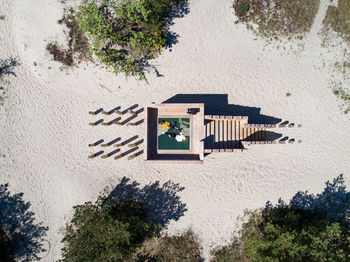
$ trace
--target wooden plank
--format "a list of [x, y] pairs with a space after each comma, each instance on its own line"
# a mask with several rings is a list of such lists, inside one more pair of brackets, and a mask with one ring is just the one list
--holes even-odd
[[210, 137], [211, 135], [210, 144], [211, 144], [210, 147], [213, 148], [213, 145], [215, 141], [215, 121], [211, 121], [210, 124]]
[[219, 120], [214, 120], [215, 122], [215, 132], [214, 130], [215, 136], [215, 141], [214, 139], [215, 143], [218, 143], [219, 141]]
[[224, 121], [219, 120], [219, 130], [218, 128], [219, 134], [219, 142], [220, 148], [222, 148], [223, 136], [223, 127], [222, 129], [223, 125], [222, 126], [223, 122]]
[[224, 148], [226, 148], [228, 143], [228, 130], [229, 120], [224, 120], [223, 123], [224, 132], [223, 136], [224, 134], [223, 140], [224, 138]]
[[239, 139], [238, 138], [239, 141], [243, 140], [243, 128], [241, 126], [241, 121], [239, 121], [238, 124], [238, 131], [239, 129], [238, 133], [239, 137], [238, 135]]
[[232, 140], [232, 120], [227, 120], [227, 141], [226, 148], [231, 148]]

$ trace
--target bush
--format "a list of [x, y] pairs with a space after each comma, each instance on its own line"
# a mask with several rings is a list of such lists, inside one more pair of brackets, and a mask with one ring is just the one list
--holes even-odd
[[320, 0], [310, 0], [306, 1], [302, 0], [234, 0], [234, 9], [239, 21], [244, 23], [257, 34], [268, 38], [293, 37], [302, 37], [304, 33], [309, 32], [319, 8]]
[[144, 70], [148, 60], [154, 57], [161, 52], [166, 43], [168, 22], [168, 15], [175, 5], [181, 2], [181, 0], [127, 0], [119, 2], [109, 1], [86, 0], [83, 4], [78, 7], [79, 11], [77, 17], [80, 27], [92, 41], [92, 50], [102, 64], [115, 73], [123, 72], [127, 76], [136, 76], [140, 78], [144, 78]]
[[81, 261], [124, 261], [131, 258], [136, 249], [147, 239], [158, 235], [160, 230], [160, 226], [152, 223], [147, 220], [147, 209], [143, 204], [135, 202], [122, 202], [100, 198], [95, 204], [88, 202], [83, 205], [74, 206], [74, 214], [70, 224], [67, 224], [66, 233], [62, 241], [65, 245], [62, 251], [63, 260], [60, 260], [66, 262]]
[[230, 245], [217, 249], [212, 252], [213, 258], [212, 262], [231, 261], [248, 261], [252, 262], [265, 261], [335, 261], [339, 262], [348, 260], [350, 256], [350, 228], [349, 226], [328, 218], [322, 213], [315, 210], [306, 210], [294, 208], [282, 202], [275, 206], [267, 204], [266, 209], [248, 212], [245, 215], [247, 222], [243, 224], [242, 229], [233, 239]]
[[[10, 262], [14, 261], [13, 255], [14, 253], [13, 248], [10, 237], [8, 235], [2, 228], [1, 226], [0, 229], [0, 262]], [[0, 215], [1, 217], [1, 213], [0, 211]]]

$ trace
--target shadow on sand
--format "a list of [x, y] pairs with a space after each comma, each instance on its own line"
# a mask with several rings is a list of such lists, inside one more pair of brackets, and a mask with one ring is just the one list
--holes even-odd
[[248, 116], [248, 122], [251, 124], [276, 124], [282, 121], [280, 120], [282, 119], [260, 114], [262, 108], [251, 107], [232, 104], [228, 104], [228, 94], [178, 94], [162, 102], [165, 103], [205, 103], [205, 115], [219, 115], [242, 116]]
[[9, 237], [11, 243], [14, 259], [22, 261], [27, 260], [31, 261], [39, 258], [38, 255], [44, 252], [48, 252], [43, 245], [43, 236], [44, 238], [49, 227], [42, 226], [42, 223], [36, 223], [35, 220], [34, 213], [30, 211], [30, 203], [23, 200], [23, 193], [20, 193], [12, 195], [8, 190], [8, 184], [2, 184], [0, 187], [0, 227]]
[[0, 79], [5, 75], [9, 75], [16, 76], [16, 75], [13, 71], [14, 67], [15, 67], [19, 65], [19, 63], [16, 59], [12, 58], [7, 58], [9, 59], [1, 60], [0, 61]]
[[306, 210], [315, 210], [329, 218], [348, 224], [350, 224], [350, 192], [346, 190], [344, 178], [342, 174], [333, 180], [333, 182], [327, 181], [326, 186], [322, 193], [316, 195], [307, 193], [309, 191], [300, 191], [292, 198], [290, 202], [290, 206], [294, 208], [298, 208]]
[[187, 211], [186, 204], [181, 202], [178, 193], [184, 190], [180, 185], [169, 181], [161, 185], [159, 181], [141, 187], [137, 181], [130, 181], [130, 178], [123, 177], [119, 183], [108, 196], [110, 198], [115, 198], [121, 201], [133, 201], [142, 202], [148, 205], [148, 213], [150, 221], [160, 224], [165, 228], [171, 219], [177, 221]]

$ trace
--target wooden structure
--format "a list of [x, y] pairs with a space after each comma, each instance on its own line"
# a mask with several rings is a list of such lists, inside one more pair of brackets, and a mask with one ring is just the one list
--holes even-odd
[[[188, 162], [199, 162], [203, 161], [204, 155], [204, 140], [203, 142], [204, 134], [204, 104], [184, 104], [180, 103], [174, 104], [160, 103], [162, 104], [155, 104], [145, 107], [145, 148], [144, 157], [145, 161], [177, 162], [181, 161]], [[190, 150], [158, 150], [157, 144], [158, 134], [158, 118], [190, 118]], [[188, 109], [193, 108], [199, 109], [197, 113], [193, 115], [188, 113]]]
[[[249, 144], [268, 144], [277, 143], [273, 139], [269, 138], [267, 128], [275, 128], [277, 125], [263, 124], [249, 124], [247, 116], [209, 115], [204, 115], [204, 104], [163, 103], [148, 105], [145, 109], [145, 145], [144, 160], [152, 162], [178, 162], [201, 163], [204, 158], [204, 154], [208, 154], [216, 152], [227, 152], [244, 151]], [[158, 119], [163, 118], [190, 118], [190, 150], [158, 150]], [[195, 114], [189, 113], [194, 110]]]

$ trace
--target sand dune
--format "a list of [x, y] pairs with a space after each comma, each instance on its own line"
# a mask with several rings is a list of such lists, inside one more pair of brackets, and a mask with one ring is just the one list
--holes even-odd
[[[60, 257], [61, 237], [60, 230], [70, 218], [73, 205], [96, 199], [102, 190], [111, 191], [125, 176], [144, 185], [158, 181], [162, 184], [170, 180], [185, 188], [177, 193], [187, 209], [179, 219], [169, 221], [168, 233], [176, 233], [190, 227], [201, 237], [207, 257], [209, 247], [222, 244], [230, 238], [237, 217], [247, 208], [262, 207], [268, 199], [274, 202], [281, 198], [288, 200], [300, 190], [308, 190], [315, 193], [321, 192], [326, 181], [343, 173], [346, 181], [350, 182], [350, 152], [349, 117], [342, 114], [337, 100], [328, 87], [331, 72], [326, 69], [319, 69], [321, 48], [318, 36], [314, 31], [319, 29], [322, 19], [317, 19], [310, 34], [305, 39], [305, 50], [295, 53], [265, 47], [264, 41], [258, 40], [244, 26], [235, 24], [231, 1], [210, 1], [204, 0], [190, 1], [190, 12], [185, 17], [176, 19], [171, 29], [179, 35], [177, 43], [152, 62], [163, 77], [157, 77], [153, 69], [147, 76], [148, 83], [111, 74], [91, 64], [82, 64], [77, 68], [60, 70], [61, 65], [51, 60], [45, 49], [47, 42], [56, 40], [64, 42], [62, 27], [56, 23], [63, 13], [63, 5], [57, 1], [43, 0], [0, 0], [0, 13], [5, 15], [5, 20], [0, 22], [0, 58], [17, 57], [22, 64], [14, 69], [18, 77], [6, 76], [9, 82], [5, 104], [0, 107], [0, 152], [7, 157], [0, 157], [0, 183], [9, 183], [9, 190], [14, 193], [23, 192], [25, 200], [30, 202], [36, 219], [49, 227], [46, 239], [51, 243], [51, 248], [43, 261], [54, 261]], [[251, 146], [248, 151], [241, 153], [210, 154], [202, 165], [168, 164], [145, 164], [141, 156], [131, 161], [126, 158], [88, 159], [88, 155], [97, 151], [87, 145], [103, 138], [106, 142], [119, 137], [126, 139], [135, 135], [143, 136], [143, 126], [89, 126], [89, 122], [103, 119], [108, 122], [117, 116], [93, 115], [87, 113], [101, 107], [108, 110], [118, 106], [125, 108], [136, 103], [143, 106], [153, 102], [164, 101], [178, 94], [221, 94], [227, 96], [227, 103], [260, 109], [261, 114], [300, 124], [301, 128], [275, 130], [285, 136], [303, 141], [299, 144]], [[290, 92], [292, 96], [286, 97], [285, 92]], [[320, 12], [324, 13], [325, 1]]]

